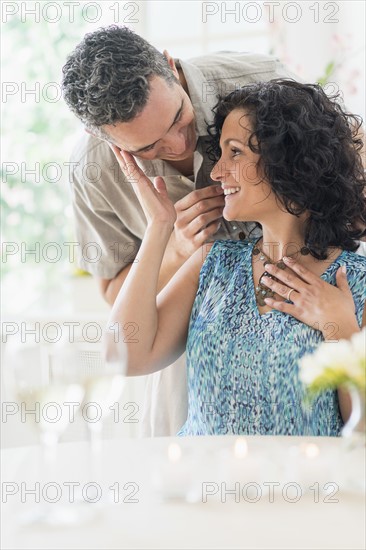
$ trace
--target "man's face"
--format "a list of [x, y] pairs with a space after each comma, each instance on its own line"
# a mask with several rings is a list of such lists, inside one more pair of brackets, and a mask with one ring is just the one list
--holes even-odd
[[189, 158], [194, 152], [197, 140], [195, 128], [195, 117], [193, 107], [188, 95], [180, 84], [174, 83], [170, 85], [163, 79], [159, 77], [153, 77], [151, 81], [149, 99], [143, 111], [131, 121], [124, 123], [120, 122], [115, 125], [107, 125], [102, 128], [111, 138], [115, 145], [139, 158], [151, 160], [158, 159], [177, 161]]

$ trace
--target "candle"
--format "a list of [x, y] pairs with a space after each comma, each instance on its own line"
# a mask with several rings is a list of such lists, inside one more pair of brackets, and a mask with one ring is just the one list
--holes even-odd
[[245, 438], [239, 438], [235, 441], [234, 448], [234, 455], [236, 459], [243, 459], [247, 456], [248, 452], [248, 446], [247, 442]]
[[169, 445], [168, 450], [168, 458], [171, 464], [177, 463], [181, 460], [182, 454], [182, 453], [181, 449], [179, 445], [175, 443], [173, 443]]
[[222, 457], [223, 461], [223, 466], [222, 470], [225, 478], [228, 482], [233, 483], [239, 482], [242, 485], [251, 482], [258, 482], [261, 474], [262, 461], [259, 455], [256, 456], [254, 453], [249, 451], [247, 440], [243, 437], [240, 437], [235, 440], [234, 446], [229, 451], [225, 450]]
[[191, 458], [183, 455], [181, 447], [176, 443], [170, 443], [163, 456], [156, 457], [155, 466], [152, 479], [153, 489], [160, 499], [165, 500], [189, 500], [190, 489], [192, 485], [192, 481], [194, 469], [194, 465]]
[[317, 444], [310, 442], [305, 442], [297, 446], [290, 447], [286, 463], [286, 469], [285, 476], [287, 482], [296, 482], [306, 491], [312, 490], [309, 488], [314, 486], [314, 483], [318, 483], [320, 492], [327, 491], [324, 487], [326, 484], [334, 481], [330, 472], [331, 463], [327, 461], [326, 453], [320, 449]]

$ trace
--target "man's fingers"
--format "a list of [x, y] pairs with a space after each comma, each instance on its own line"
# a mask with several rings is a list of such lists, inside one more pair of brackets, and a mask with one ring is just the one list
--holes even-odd
[[284, 269], [280, 269], [277, 265], [273, 264], [267, 264], [266, 269], [270, 274], [274, 276], [280, 281], [289, 287], [294, 289], [298, 291], [304, 290], [307, 285], [298, 275], [288, 268]]
[[304, 281], [309, 284], [315, 284], [319, 282], [320, 278], [298, 262], [295, 258], [291, 257], [286, 257], [286, 255], [283, 259], [284, 263], [297, 275]]
[[219, 196], [223, 196], [223, 190], [220, 185], [213, 185], [203, 188], [194, 190], [190, 193], [178, 201], [175, 205], [177, 209], [182, 210], [186, 210], [190, 208], [197, 203], [203, 200]]
[[194, 241], [197, 247], [199, 247], [203, 244], [216, 233], [219, 229], [221, 225], [221, 221], [215, 220], [209, 224], [203, 229], [196, 234], [194, 238]]
[[209, 224], [222, 218], [222, 211], [221, 207], [201, 215], [196, 218], [192, 221], [190, 225], [192, 225], [195, 229], [195, 233], [196, 233]]
[[[178, 223], [180, 227], [184, 227], [195, 221], [199, 217], [205, 214], [207, 214], [217, 209], [220, 209], [220, 217], [223, 211], [224, 205], [224, 200], [222, 196], [217, 196], [212, 198], [202, 200], [192, 205], [189, 209], [183, 210], [179, 207], [178, 203], [175, 203], [175, 207], [177, 212], [178, 219]], [[216, 218], [210, 218], [209, 222], [210, 221]]]

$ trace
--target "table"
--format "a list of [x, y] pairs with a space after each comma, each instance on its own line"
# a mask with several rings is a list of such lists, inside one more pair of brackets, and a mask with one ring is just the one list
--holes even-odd
[[[46, 475], [37, 469], [39, 450], [36, 446], [2, 450], [2, 476], [3, 498], [17, 486], [20, 490], [14, 495], [8, 494], [2, 507], [2, 549], [10, 549], [89, 549], [220, 549], [360, 549], [365, 548], [365, 494], [364, 490], [365, 462], [364, 449], [345, 450], [344, 441], [338, 438], [247, 436], [244, 442], [248, 447], [244, 458], [233, 456], [233, 449], [238, 439], [234, 436], [106, 440], [91, 474], [89, 448], [85, 442], [62, 443], [57, 450], [57, 455]], [[70, 494], [63, 484], [75, 481], [84, 489], [89, 482], [98, 483], [108, 504], [98, 513], [98, 504], [84, 503], [87, 508], [95, 506], [95, 519], [80, 524], [55, 527], [43, 526], [21, 527], [16, 523], [26, 509], [35, 507], [33, 495], [25, 495], [25, 503], [21, 502], [21, 482], [29, 489], [38, 480], [44, 489], [47, 480], [62, 487], [62, 501], [69, 500]], [[174, 467], [182, 488], [192, 480], [195, 491], [191, 492], [189, 501], [163, 494], [174, 482]], [[236, 467], [239, 460], [247, 461], [242, 478]], [[321, 491], [327, 481], [333, 484], [328, 495]], [[253, 489], [255, 483], [263, 490], [260, 499]], [[277, 483], [272, 494], [267, 493], [268, 483]], [[255, 474], [252, 468], [260, 463], [262, 468]], [[240, 492], [235, 492], [235, 483], [239, 483]], [[318, 496], [314, 482], [319, 484]]]

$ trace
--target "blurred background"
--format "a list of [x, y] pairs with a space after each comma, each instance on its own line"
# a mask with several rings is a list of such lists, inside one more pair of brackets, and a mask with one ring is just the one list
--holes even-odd
[[[126, 24], [161, 50], [167, 49], [172, 56], [183, 59], [218, 50], [250, 51], [277, 56], [300, 77], [309, 82], [320, 82], [330, 93], [340, 89], [348, 110], [365, 117], [365, 5], [364, 1], [316, 2], [237, 2], [163, 1], [146, 0], [129, 2], [2, 2], [2, 196], [2, 339], [4, 343], [12, 331], [31, 326], [42, 335], [42, 327], [51, 323], [79, 322], [80, 328], [89, 323], [89, 333], [95, 340], [107, 317], [108, 309], [91, 277], [77, 270], [73, 251], [74, 235], [69, 193], [70, 154], [83, 129], [64, 104], [60, 86], [62, 68], [68, 54], [86, 33], [110, 24]], [[141, 380], [131, 392], [141, 395]]]

